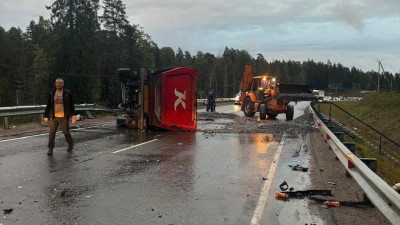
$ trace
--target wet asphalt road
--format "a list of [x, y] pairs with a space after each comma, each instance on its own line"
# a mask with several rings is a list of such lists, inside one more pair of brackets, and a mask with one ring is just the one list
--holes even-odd
[[[247, 224], [321, 224], [321, 219], [308, 213], [307, 200], [297, 200], [283, 201], [275, 198], [274, 193], [278, 190], [279, 184], [286, 181], [298, 191], [308, 186], [310, 180], [308, 174], [303, 172], [290, 170], [288, 165], [297, 164], [308, 166], [309, 138], [305, 135], [259, 134], [206, 134], [199, 132], [143, 132], [116, 127], [114, 123], [106, 123], [73, 130], [72, 134], [75, 140], [75, 150], [72, 154], [66, 151], [67, 145], [61, 133], [57, 134], [54, 156], [46, 156], [47, 134], [31, 137], [0, 140], [0, 205], [2, 209], [13, 208], [13, 213], [1, 215], [0, 224]], [[218, 112], [242, 114], [238, 106], [227, 105], [216, 108]], [[199, 121], [198, 127], [211, 125], [208, 123]], [[303, 103], [294, 107], [306, 107]], [[214, 129], [224, 129], [220, 125]]]

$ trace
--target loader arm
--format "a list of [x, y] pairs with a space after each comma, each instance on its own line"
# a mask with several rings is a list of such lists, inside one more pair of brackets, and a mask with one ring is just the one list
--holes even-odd
[[241, 95], [239, 101], [240, 101], [242, 110], [243, 110], [243, 103], [246, 97], [246, 93], [248, 90], [249, 86], [252, 81], [252, 67], [250, 66], [245, 66], [245, 70], [243, 76], [243, 78], [241, 84]]

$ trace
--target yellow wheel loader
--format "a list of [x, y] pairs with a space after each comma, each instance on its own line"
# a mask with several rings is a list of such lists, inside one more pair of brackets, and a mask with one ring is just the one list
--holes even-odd
[[241, 84], [241, 95], [240, 99], [241, 105], [241, 109], [247, 117], [253, 117], [257, 111], [259, 112], [261, 121], [267, 118], [275, 118], [280, 113], [286, 113], [286, 120], [293, 120], [294, 110], [293, 105], [289, 105], [289, 102], [294, 101], [309, 101], [315, 99], [309, 86], [307, 85], [287, 84], [279, 83], [275, 77], [265, 75], [261, 76], [252, 76], [252, 66], [246, 66]]

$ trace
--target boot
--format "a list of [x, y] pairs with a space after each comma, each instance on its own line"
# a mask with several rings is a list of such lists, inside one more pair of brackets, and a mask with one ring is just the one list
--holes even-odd
[[47, 155], [53, 155], [53, 149], [49, 149], [47, 153]]
[[69, 145], [67, 151], [70, 152], [72, 152], [74, 145], [74, 143], [70, 144]]

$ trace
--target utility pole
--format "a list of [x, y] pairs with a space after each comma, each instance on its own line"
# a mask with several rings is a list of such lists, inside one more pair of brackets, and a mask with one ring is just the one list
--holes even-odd
[[227, 80], [226, 75], [227, 77], [227, 69], [225, 64], [224, 79], [224, 96], [222, 97], [227, 97], [227, 83], [226, 85]]
[[[384, 76], [384, 77], [387, 82], [387, 83], [390, 87], [390, 91], [392, 91], [392, 82], [393, 76], [391, 76], [391, 80], [390, 84], [389, 81], [385, 75]], [[383, 60], [379, 60], [378, 62], [380, 67], [378, 68], [378, 72], [380, 68], [382, 69], [382, 73], [385, 73], [385, 71], [381, 62]], [[379, 84], [378, 82], [378, 86], [379, 88]], [[380, 77], [380, 72], [379, 75]]]
[[18, 107], [19, 105], [19, 90], [16, 90], [16, 103]]
[[380, 80], [380, 72], [381, 60], [377, 60], [378, 62], [378, 86], [377, 90], [379, 94], [379, 92], [380, 86], [379, 88]]

